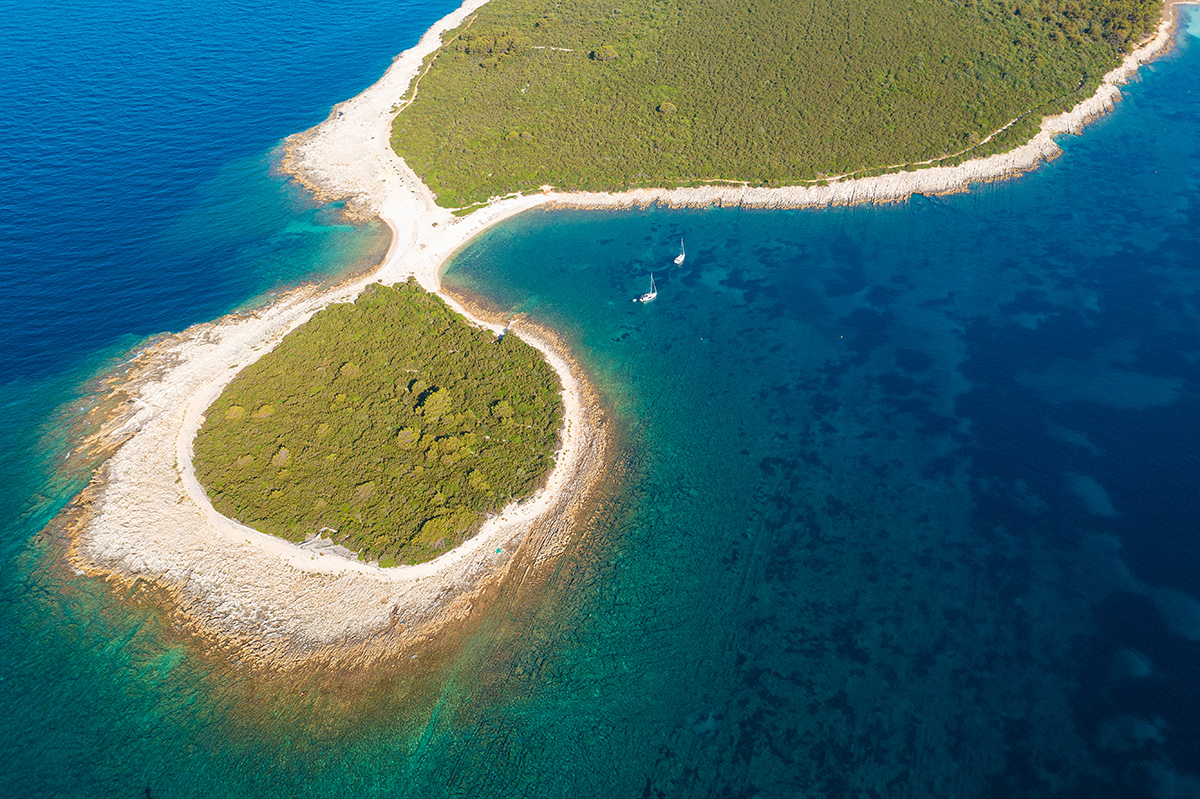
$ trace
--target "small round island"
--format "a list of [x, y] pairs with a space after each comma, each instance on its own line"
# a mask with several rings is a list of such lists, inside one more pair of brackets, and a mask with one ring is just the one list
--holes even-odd
[[552, 469], [564, 412], [558, 377], [535, 348], [515, 337], [473, 326], [411, 280], [392, 287], [372, 283], [354, 302], [331, 305], [289, 335], [275, 349], [240, 373], [209, 409], [194, 445], [196, 474], [216, 510], [260, 531], [295, 542], [325, 537], [384, 567], [425, 562], [462, 543], [478, 529], [487, 515], [536, 490]]

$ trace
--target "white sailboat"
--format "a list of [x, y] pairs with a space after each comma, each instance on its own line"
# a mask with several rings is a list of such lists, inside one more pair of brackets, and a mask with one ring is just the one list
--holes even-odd
[[633, 300], [634, 302], [649, 303], [656, 299], [657, 295], [657, 291], [653, 275], [651, 273], [650, 284], [650, 291]]
[[678, 266], [684, 262], [686, 254], [684, 248], [684, 242], [681, 237], [681, 251], [679, 255], [674, 259], [674, 264]]

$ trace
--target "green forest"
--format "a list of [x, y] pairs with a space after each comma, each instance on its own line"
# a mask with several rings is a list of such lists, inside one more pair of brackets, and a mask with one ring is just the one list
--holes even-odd
[[1094, 91], [1101, 77], [1158, 24], [1162, 0], [884, 0], [492, 0], [443, 42], [411, 103], [394, 121], [393, 146], [434, 191], [441, 206], [457, 207], [544, 185], [570, 190], [618, 190], [642, 186], [683, 186], [718, 180], [743, 181], [753, 185], [788, 185], [958, 154], [1020, 116], [1020, 122], [970, 155], [1008, 149], [1033, 135], [1042, 115], [1063, 110]]
[[196, 473], [217, 510], [259, 530], [298, 542], [319, 533], [385, 566], [426, 561], [457, 545], [477, 529], [486, 515], [537, 489], [552, 467], [563, 413], [559, 379], [537, 350], [516, 337], [475, 328], [412, 281], [392, 287], [371, 285], [355, 302], [331, 305], [288, 336], [271, 352], [239, 374], [208, 411], [194, 447]]

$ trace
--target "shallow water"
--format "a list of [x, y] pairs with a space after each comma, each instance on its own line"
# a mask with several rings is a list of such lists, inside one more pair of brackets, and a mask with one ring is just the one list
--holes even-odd
[[[0, 147], [53, 174], [5, 189], [5, 295], [14, 314], [3, 318], [0, 449], [9, 472], [0, 509], [29, 512], [5, 533], [0, 618], [0, 782], [6, 795], [185, 796], [265, 795], [796, 796], [1187, 796], [1200, 776], [1196, 549], [1200, 251], [1200, 14], [1191, 11], [1181, 53], [1152, 66], [1115, 113], [1064, 144], [1067, 154], [1034, 174], [962, 195], [887, 206], [795, 212], [531, 212], [489, 232], [460, 252], [445, 280], [558, 327], [596, 376], [626, 441], [618, 492], [537, 590], [503, 591], [460, 648], [414, 670], [259, 679], [174, 632], [150, 595], [120, 593], [62, 571], [58, 541], [29, 539], [86, 475], [53, 476], [48, 467], [65, 446], [53, 408], [76, 401], [78, 384], [145, 336], [200, 321], [314, 273], [337, 271], [379, 249], [375, 233], [340, 227], [328, 210], [308, 208], [268, 170], [270, 148], [364, 86], [445, 9], [362, 4], [297, 12], [237, 5], [183, 13], [58, 5], [80, 47], [58, 76], [62, 125], [95, 112], [110, 148], [88, 156], [86, 123], [67, 138], [78, 160], [63, 168], [27, 137], [0, 136]], [[102, 84], [95, 97], [162, 95], [107, 117], [71, 95], [73, 66]], [[52, 38], [28, 23], [58, 11], [34, 8], [21, 21], [23, 52]], [[43, 97], [54, 70], [31, 71], [24, 96]], [[655, 304], [634, 305], [653, 269], [661, 291]], [[259, 108], [259, 122], [226, 129], [234, 109]], [[295, 81], [297, 65], [314, 63], [319, 80]], [[681, 268], [669, 265], [682, 235], [690, 253]], [[159, 67], [140, 66], [147, 35]], [[125, 68], [104, 71], [110, 51]]]

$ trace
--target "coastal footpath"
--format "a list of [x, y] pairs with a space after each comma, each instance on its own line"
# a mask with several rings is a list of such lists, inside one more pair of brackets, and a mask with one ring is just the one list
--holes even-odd
[[[287, 141], [280, 167], [325, 200], [347, 200], [353, 215], [382, 218], [394, 234], [388, 253], [376, 273], [334, 287], [300, 287], [269, 307], [191, 328], [148, 349], [122, 390], [130, 399], [100, 438], [120, 445], [70, 511], [75, 514], [69, 559], [76, 569], [124, 584], [146, 582], [167, 593], [180, 625], [234, 653], [243, 663], [285, 669], [316, 659], [333, 664], [362, 665], [383, 657], [415, 655], [446, 627], [464, 621], [493, 588], [516, 568], [535, 569], [554, 560], [583, 520], [589, 499], [612, 456], [611, 427], [600, 413], [596, 394], [552, 334], [521, 323], [514, 331], [544, 354], [562, 381], [566, 420], [555, 467], [543, 489], [532, 498], [508, 507], [463, 545], [426, 564], [386, 569], [263, 534], [216, 513], [195, 477], [191, 447], [206, 410], [235, 376], [327, 304], [352, 301], [370, 282], [394, 283], [412, 277], [472, 319], [466, 308], [440, 291], [439, 271], [450, 256], [483, 229], [533, 207], [615, 208], [647, 205], [788, 208], [900, 201], [915, 193], [944, 194], [1027, 171], [1060, 153], [1053, 137], [1077, 131], [1119, 99], [1119, 85], [1172, 42], [1173, 14], [1165, 15], [1156, 35], [1105, 77], [1097, 93], [1065, 114], [1045, 119], [1033, 140], [1009, 152], [948, 167], [935, 167], [815, 186], [770, 189], [738, 186], [638, 190], [621, 194], [541, 192], [498, 198], [463, 218], [437, 206], [430, 191], [389, 146], [391, 122], [427, 56], [439, 48], [442, 33], [458, 26], [486, 0], [471, 0], [428, 31], [416, 47], [400, 55], [380, 81], [356, 97], [335, 107], [326, 122]], [[473, 320], [500, 332], [502, 320]]]

